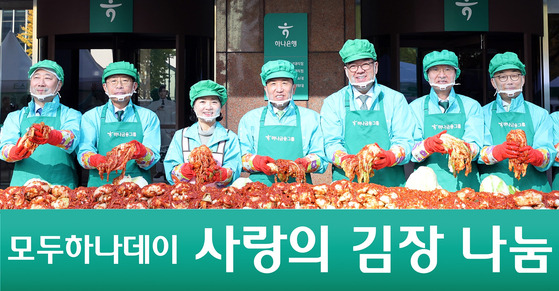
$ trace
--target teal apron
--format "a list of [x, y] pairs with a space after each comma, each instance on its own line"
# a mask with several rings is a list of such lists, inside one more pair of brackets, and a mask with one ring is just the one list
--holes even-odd
[[[115, 122], [107, 123], [105, 122], [108, 105], [105, 105], [102, 111], [98, 145], [98, 150], [99, 154], [104, 155], [118, 145], [134, 140], [141, 142], [143, 141], [143, 128], [138, 114], [134, 104], [132, 105], [134, 112], [136, 121], [132, 122]], [[104, 180], [101, 180], [98, 169], [90, 169], [89, 174], [88, 187], [98, 187], [107, 184], [112, 184], [113, 179], [120, 175], [121, 171], [111, 172], [107, 183], [107, 174], [104, 175]], [[150, 171], [139, 168], [135, 160], [130, 160], [126, 166], [126, 175], [133, 177], [142, 176], [148, 183], [152, 183]]]
[[[555, 191], [559, 190], [559, 176], [558, 178], [559, 172], [559, 168], [557, 167], [552, 167], [551, 169], [553, 182], [551, 185], [551, 190]], [[552, 161], [551, 161], [552, 163], [554, 162]]]
[[[415, 163], [415, 169], [421, 166], [427, 166], [435, 171], [438, 183], [441, 187], [448, 191], [454, 192], [461, 189], [468, 187], [478, 191], [480, 184], [479, 175], [477, 165], [474, 161], [471, 165], [471, 172], [465, 177], [465, 169], [460, 171], [455, 178], [448, 166], [449, 154], [434, 153], [421, 163]], [[459, 95], [455, 95], [460, 109], [460, 113], [455, 113], [429, 114], [429, 97], [426, 98], [424, 104], [424, 129], [423, 138], [431, 137], [439, 133], [443, 130], [447, 130], [448, 134], [460, 139], [464, 136], [466, 117], [462, 101]]]
[[[263, 109], [260, 120], [260, 127], [258, 140], [257, 155], [268, 156], [276, 160], [277, 159], [295, 160], [304, 157], [302, 137], [300, 122], [300, 114], [297, 106], [295, 106], [296, 120], [296, 126], [274, 125], [265, 126], [265, 119], [267, 111], [267, 106]], [[274, 175], [268, 176], [261, 172], [257, 172], [250, 175], [250, 180], [254, 182], [261, 182], [270, 187], [275, 181]], [[306, 173], [306, 183], [312, 183], [310, 174]], [[295, 179], [291, 178], [287, 181], [290, 183], [295, 182]]]
[[[345, 110], [346, 114], [345, 121], [345, 148], [348, 154], [356, 154], [366, 145], [375, 142], [384, 150], [388, 150], [391, 145], [384, 112], [384, 95], [381, 91], [377, 99], [379, 103], [379, 110], [374, 110], [375, 104], [371, 105], [371, 110], [359, 110], [351, 111], [349, 103], [351, 96], [347, 91], [345, 94]], [[405, 175], [403, 166], [396, 165], [392, 167], [387, 167], [380, 170], [374, 170], [374, 175], [369, 181], [373, 183], [389, 187], [399, 187], [404, 185], [405, 181]], [[347, 179], [343, 170], [333, 166], [333, 174], [332, 181]]]
[[[559, 190], [559, 167], [552, 167], [552, 190], [555, 191]], [[551, 162], [553, 163], [553, 159]]]
[[[44, 180], [54, 185], [64, 185], [73, 189], [78, 186], [78, 178], [74, 163], [74, 156], [55, 146], [48, 144], [39, 145], [31, 156], [15, 163], [14, 170], [10, 186], [21, 186], [30, 179], [36, 178]], [[20, 124], [20, 136], [23, 136], [27, 130], [32, 124], [43, 122], [47, 125], [59, 131], [61, 127], [60, 117], [61, 113], [61, 106], [59, 106], [55, 117], [45, 116], [35, 116], [29, 117], [29, 107], [24, 108], [24, 118]]]
[[[496, 113], [496, 101], [492, 106], [492, 120], [490, 129], [492, 136], [492, 144], [495, 145], [501, 144], [506, 141], [506, 136], [511, 129], [521, 129], [525, 131], [528, 145], [532, 146], [533, 142], [534, 133], [532, 121], [528, 106], [526, 102], [524, 103], [525, 113], [517, 112], [510, 112]], [[514, 172], [508, 170], [508, 158], [493, 165], [480, 165], [481, 180], [491, 174], [498, 175], [507, 185], [511, 185], [521, 190], [534, 189], [539, 191], [548, 192], [551, 190], [546, 173], [538, 171], [532, 165], [528, 165], [526, 172], [526, 176], [520, 178], [520, 181], [514, 177]], [[512, 123], [515, 126], [513, 127], [507, 125]]]

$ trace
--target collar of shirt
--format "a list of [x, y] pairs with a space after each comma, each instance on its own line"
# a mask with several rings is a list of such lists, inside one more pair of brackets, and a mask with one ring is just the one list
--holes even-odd
[[[112, 103], [110, 99], [108, 102], [108, 112], [113, 112], [113, 116], [115, 120], [117, 120], [116, 113], [116, 112], [121, 110], [122, 109], [117, 109]], [[123, 109], [124, 111], [122, 118], [123, 122], [125, 119], [127, 115], [128, 117], [127, 111], [128, 113], [131, 109], [132, 111], [132, 102], [130, 101], [127, 106]]]
[[364, 94], [360, 92], [352, 86], [353, 94], [354, 98], [354, 102], [355, 108], [360, 108], [362, 104], [362, 101], [358, 97], [362, 95], [366, 95], [370, 97], [371, 98], [367, 98], [366, 103], [368, 108], [370, 109], [373, 103], [374, 97], [375, 96], [374, 91], [374, 86], [375, 88], [374, 84], [369, 91]]
[[[58, 95], [50, 102], [46, 102], [44, 106], [41, 115], [45, 115], [48, 112], [56, 111], [58, 107], [60, 104], [60, 99]], [[35, 104], [34, 100], [32, 100], [28, 103], [29, 111], [30, 115], [35, 115], [39, 107]]]
[[[433, 88], [431, 88], [429, 96], [430, 101], [434, 104], [438, 106], [438, 108], [442, 110], [442, 107], [440, 106], [438, 102], [443, 100], [439, 98]], [[450, 111], [451, 107], [452, 107], [456, 100], [456, 94], [454, 90], [454, 88], [452, 88], [447, 99], [449, 103], [449, 107], [448, 107], [447, 111]]]
[[[293, 109], [295, 105], [292, 99], [289, 103], [283, 110], [285, 112], [284, 114], [288, 113], [289, 112]], [[275, 116], [277, 116], [277, 112], [280, 110], [275, 107], [269, 102], [268, 106], [271, 107], [272, 111], [273, 112]]]
[[198, 126], [198, 132], [200, 135], [207, 136], [212, 136], [216, 128], [217, 121], [215, 124], [210, 127], [207, 131], [202, 130], [201, 126]]
[[[515, 98], [511, 99], [511, 102], [508, 109], [508, 112], [524, 112], [524, 100], [522, 92], [520, 95]], [[505, 102], [503, 100], [499, 94], [497, 94], [496, 103], [497, 101], [498, 107], [500, 107], [506, 111], [504, 107]]]
[[[229, 139], [227, 135], [227, 130], [218, 122], [214, 124], [215, 128], [210, 141], [207, 146], [212, 146], [213, 144], [223, 140], [229, 140]], [[186, 129], [183, 134], [183, 136], [190, 138], [199, 142], [200, 140], [199, 134], [200, 126], [198, 122], [197, 122], [192, 125], [186, 128]]]

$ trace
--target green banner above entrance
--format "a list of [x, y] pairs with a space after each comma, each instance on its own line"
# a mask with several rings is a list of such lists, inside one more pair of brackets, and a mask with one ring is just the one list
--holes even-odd
[[264, 62], [280, 59], [284, 59], [293, 63], [298, 74], [298, 78], [295, 82], [297, 87], [293, 100], [308, 100], [308, 52], [307, 13], [277, 13], [275, 14], [266, 14], [264, 20]]
[[90, 32], [133, 32], [133, 0], [90, 0]]
[[445, 31], [488, 31], [488, 4], [489, 0], [445, 0], [444, 3], [444, 25]]

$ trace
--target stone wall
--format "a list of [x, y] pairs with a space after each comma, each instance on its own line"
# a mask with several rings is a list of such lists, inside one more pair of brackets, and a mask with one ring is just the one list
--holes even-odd
[[[346, 83], [343, 66], [338, 53], [346, 39], [355, 38], [355, 0], [284, 0], [280, 1], [268, 0], [216, 0], [216, 81], [226, 86], [229, 99], [223, 112], [225, 117], [221, 122], [225, 127], [237, 132], [239, 121], [246, 112], [265, 105], [264, 92], [259, 76], [264, 57], [264, 15], [268, 13], [308, 13], [308, 34], [309, 40], [308, 65], [309, 101], [296, 101], [297, 105], [309, 108], [319, 112], [324, 98], [343, 87]], [[325, 174], [314, 175], [315, 184], [330, 182], [330, 167]]]

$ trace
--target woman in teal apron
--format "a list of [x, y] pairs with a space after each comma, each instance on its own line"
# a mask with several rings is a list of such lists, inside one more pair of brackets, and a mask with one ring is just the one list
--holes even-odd
[[[292, 99], [296, 86], [293, 81], [297, 79], [297, 73], [293, 64], [284, 60], [268, 61], [262, 68], [261, 79], [264, 89], [269, 100], [269, 105], [252, 110], [243, 116], [239, 124], [239, 135], [243, 157], [243, 169], [250, 173], [250, 181], [261, 182], [269, 186], [274, 183], [275, 178], [269, 165], [277, 159], [283, 159], [295, 161], [305, 171], [307, 183], [312, 183], [310, 173], [314, 172], [323, 173], [328, 165], [324, 153], [324, 144], [320, 122], [320, 116], [312, 110], [295, 105]], [[292, 177], [288, 182], [295, 182]]]
[[[74, 163], [74, 151], [78, 144], [80, 134], [79, 129], [81, 113], [64, 105], [60, 104], [60, 97], [58, 93], [64, 82], [64, 76], [62, 68], [54, 62], [49, 60], [44, 60], [35, 64], [29, 69], [30, 87], [30, 93], [33, 99], [26, 107], [9, 115], [2, 130], [2, 139], [0, 143], [2, 150], [2, 158], [9, 162], [15, 162], [14, 170], [10, 186], [21, 186], [31, 179], [40, 179], [55, 185], [63, 185], [75, 189], [78, 185], [78, 178]], [[19, 138], [24, 136], [27, 131], [32, 128], [41, 129], [40, 122], [51, 127], [48, 137], [42, 135], [39, 131], [35, 131], [35, 135], [31, 138], [32, 142], [39, 145], [31, 155], [21, 146], [16, 145]]]
[[453, 87], [460, 74], [460, 70], [458, 66], [458, 59], [455, 53], [447, 50], [434, 51], [426, 55], [423, 60], [423, 68], [424, 76], [431, 86], [430, 94], [415, 100], [410, 105], [418, 125], [415, 133], [416, 145], [412, 152], [412, 160], [416, 169], [422, 166], [427, 166], [435, 172], [438, 184], [443, 188], [453, 192], [466, 187], [478, 190], [480, 185], [479, 175], [476, 162], [471, 163], [471, 171], [466, 177], [465, 170], [460, 171], [455, 177], [448, 164], [449, 156], [443, 146], [440, 136], [443, 132], [454, 137], [465, 141], [472, 152], [472, 158], [476, 157], [483, 142], [483, 116], [481, 106], [478, 102], [471, 98], [456, 94]]
[[219, 122], [222, 118], [221, 109], [227, 102], [227, 93], [225, 87], [210, 80], [204, 80], [196, 83], [190, 89], [190, 98], [192, 110], [190, 117], [192, 121], [197, 121], [192, 126], [176, 131], [170, 144], [164, 163], [166, 178], [169, 183], [174, 185], [176, 181], [182, 182], [197, 183], [194, 169], [189, 159], [191, 151], [205, 144], [212, 151], [212, 155], [219, 168], [210, 179], [208, 185], [220, 187], [224, 187], [238, 178], [241, 171], [241, 154], [239, 140], [234, 132], [223, 127]]

